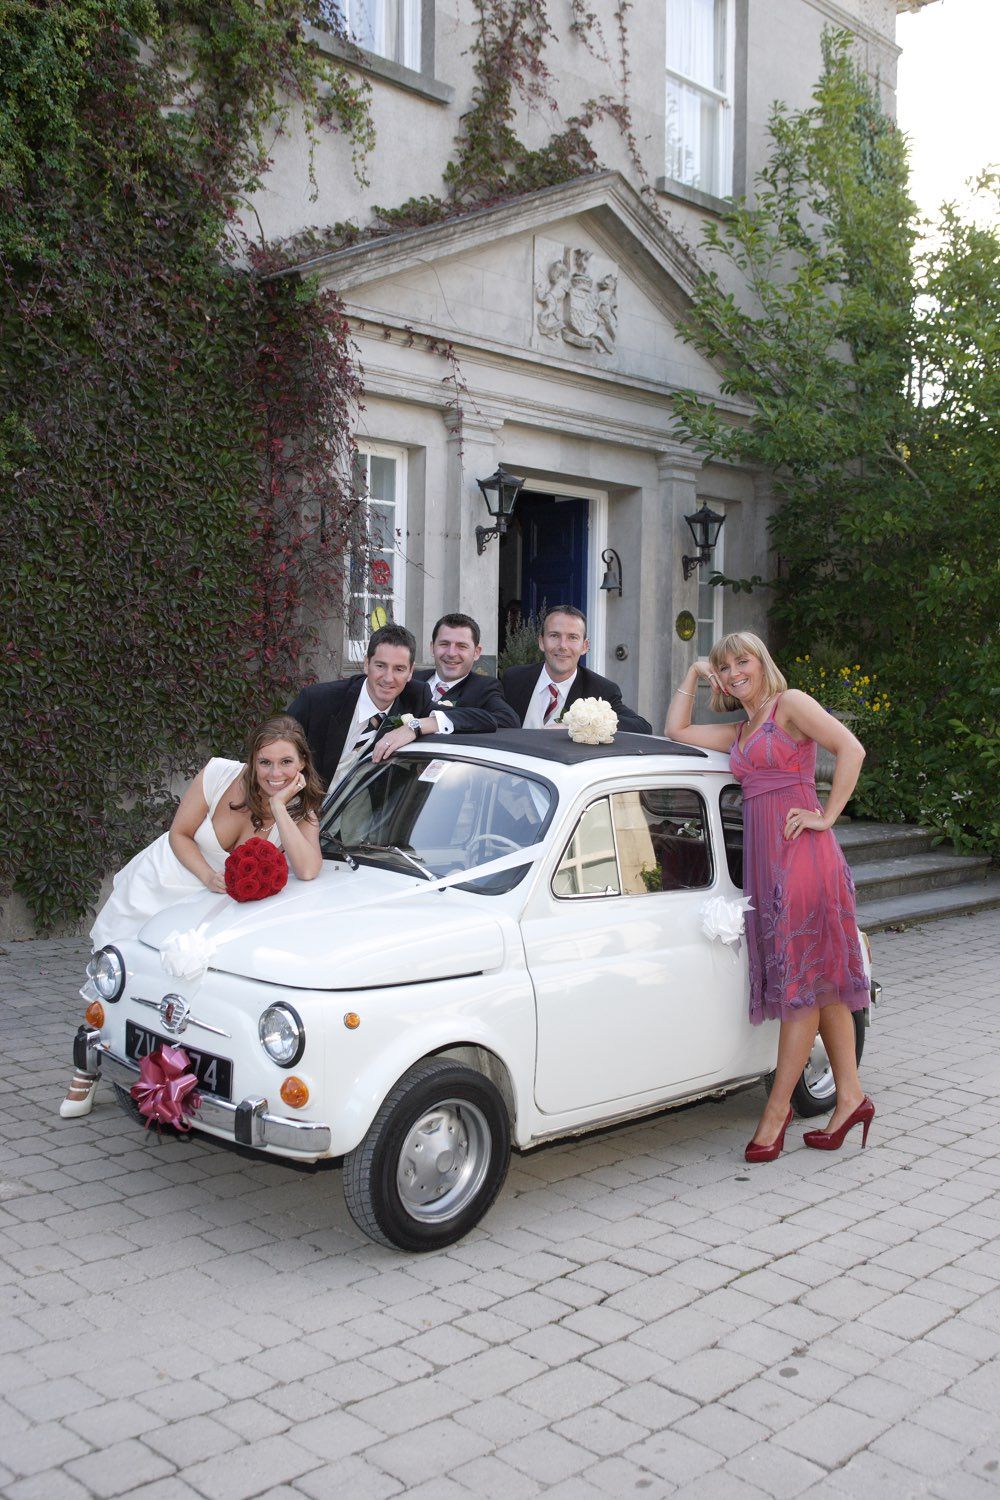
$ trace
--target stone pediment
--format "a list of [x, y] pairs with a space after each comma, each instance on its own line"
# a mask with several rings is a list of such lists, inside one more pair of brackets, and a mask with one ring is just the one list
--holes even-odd
[[608, 171], [438, 224], [385, 237], [305, 261], [296, 270], [317, 275], [342, 296], [348, 314], [360, 323], [409, 328], [450, 342], [457, 350], [475, 349], [479, 357], [515, 358], [570, 372], [588, 370], [663, 388], [692, 387], [717, 396], [721, 373], [678, 337], [676, 322], [689, 306], [699, 267], [689, 249], [650, 211], [638, 193], [619, 174]]

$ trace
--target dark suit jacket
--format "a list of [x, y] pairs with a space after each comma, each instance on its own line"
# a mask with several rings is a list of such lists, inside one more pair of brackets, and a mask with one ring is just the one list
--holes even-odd
[[[302, 725], [319, 775], [326, 784], [330, 782], [339, 763], [348, 733], [352, 725], [359, 696], [365, 677], [362, 672], [345, 679], [316, 684], [303, 688], [286, 711]], [[430, 712], [430, 692], [426, 683], [411, 680], [396, 699], [387, 714], [411, 713], [425, 718]], [[389, 724], [382, 724], [376, 739], [389, 731]]]
[[[445, 698], [455, 707], [441, 710], [451, 719], [456, 733], [479, 733], [498, 728], [520, 728], [518, 716], [504, 696], [499, 680], [493, 677], [471, 673], [454, 688], [450, 688]], [[436, 675], [434, 669], [424, 669], [414, 673], [413, 681], [419, 680], [428, 683]], [[483, 714], [493, 721], [487, 728], [482, 721]]]
[[[584, 667], [579, 667], [565, 704], [566, 710], [578, 699], [592, 697], [600, 698], [608, 702], [618, 716], [620, 730], [635, 733], [652, 734], [651, 724], [625, 705], [622, 700], [621, 690], [615, 682]], [[510, 667], [503, 675], [502, 682], [504, 694], [523, 724], [542, 669], [542, 664]]]

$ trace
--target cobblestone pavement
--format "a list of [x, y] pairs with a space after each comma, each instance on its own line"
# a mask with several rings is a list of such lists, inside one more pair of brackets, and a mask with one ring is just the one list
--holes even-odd
[[19, 943], [0, 954], [0, 1493], [13, 1500], [139, 1495], [144, 1500], [364, 1497], [679, 1497], [996, 1498], [1000, 1487], [1000, 922], [990, 913], [875, 938], [875, 964], [887, 998], [870, 1033], [863, 1077], [879, 1108], [866, 1152], [857, 1133], [831, 1157], [803, 1149], [799, 1124], [777, 1164], [746, 1169], [740, 1155], [761, 1101], [757, 1091], [515, 1159], [500, 1202], [467, 1241], [434, 1256], [406, 1257], [368, 1244], [346, 1215], [337, 1167], [309, 1170], [252, 1159], [217, 1144], [143, 1136], [104, 1092], [89, 1119], [58, 1120], [86, 950], [78, 941]]

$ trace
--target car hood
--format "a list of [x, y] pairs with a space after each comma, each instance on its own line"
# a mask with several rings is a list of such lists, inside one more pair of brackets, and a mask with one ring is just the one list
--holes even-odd
[[282, 893], [248, 904], [208, 893], [163, 910], [142, 926], [140, 941], [159, 950], [170, 934], [198, 931], [212, 951], [209, 969], [294, 988], [344, 990], [426, 982], [499, 968], [505, 956], [502, 924], [480, 904], [483, 898], [452, 889], [441, 892], [422, 890], [425, 882], [366, 865], [353, 872], [347, 865], [326, 863], [315, 881], [301, 882], [291, 878]]

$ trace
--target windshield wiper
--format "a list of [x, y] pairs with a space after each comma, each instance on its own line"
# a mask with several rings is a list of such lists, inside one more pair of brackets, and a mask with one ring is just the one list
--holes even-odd
[[421, 873], [424, 878], [431, 880], [435, 878], [434, 873], [423, 864], [413, 855], [398, 845], [365, 841], [351, 844], [350, 848], [367, 853], [383, 853], [395, 855], [405, 860]]
[[361, 867], [341, 839], [331, 835], [324, 835], [322, 841], [322, 847], [342, 857], [352, 870], [356, 871]]

